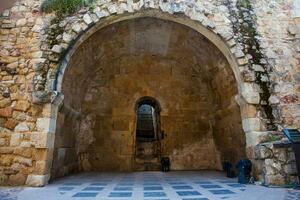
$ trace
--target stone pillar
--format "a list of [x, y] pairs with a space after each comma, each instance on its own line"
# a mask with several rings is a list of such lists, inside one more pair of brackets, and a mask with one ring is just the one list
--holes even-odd
[[38, 186], [43, 186], [47, 184], [50, 178], [50, 173], [53, 157], [54, 142], [55, 138], [56, 122], [57, 115], [60, 105], [62, 105], [63, 99], [64, 99], [62, 94], [57, 94], [50, 103], [44, 105], [43, 112], [43, 118], [38, 118], [36, 124], [37, 128], [37, 132], [31, 133], [31, 141], [34, 145], [37, 150], [36, 161], [36, 165], [34, 170], [32, 174], [28, 175], [27, 182], [26, 180], [26, 185], [31, 186], [40, 187]]

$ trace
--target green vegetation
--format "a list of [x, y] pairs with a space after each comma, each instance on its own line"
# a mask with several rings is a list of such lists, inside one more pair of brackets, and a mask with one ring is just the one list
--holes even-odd
[[71, 14], [75, 12], [79, 9], [83, 7], [91, 6], [92, 4], [95, 0], [46, 0], [42, 3], [41, 10], [44, 12], [48, 13], [55, 12], [60, 15], [64, 15]]
[[282, 137], [274, 135], [273, 135], [269, 137], [266, 142], [271, 142], [280, 141]]

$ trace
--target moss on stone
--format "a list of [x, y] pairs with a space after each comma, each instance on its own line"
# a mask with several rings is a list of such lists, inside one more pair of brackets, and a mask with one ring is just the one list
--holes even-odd
[[244, 53], [249, 55], [252, 57], [249, 61], [249, 69], [254, 70], [252, 65], [259, 65], [265, 70], [261, 71], [255, 71], [255, 82], [259, 85], [261, 90], [260, 95], [261, 100], [259, 105], [257, 105], [257, 109], [262, 111], [265, 115], [264, 117], [268, 120], [267, 125], [269, 130], [274, 130], [275, 128], [274, 122], [273, 109], [268, 100], [271, 96], [270, 87], [270, 83], [269, 76], [270, 70], [265, 62], [261, 62], [264, 60], [264, 56], [261, 50], [260, 44], [257, 38], [259, 37], [256, 26], [256, 17], [253, 11], [253, 8], [250, 0], [237, 0], [236, 4], [234, 7], [232, 0], [228, 0], [224, 2], [229, 11], [233, 29], [234, 33], [235, 33], [237, 42], [242, 45]]
[[41, 10], [44, 12], [48, 13], [55, 12], [59, 14], [71, 14], [75, 12], [79, 9], [83, 7], [86, 7], [92, 5], [92, 3], [96, 0], [46, 0], [42, 3]]

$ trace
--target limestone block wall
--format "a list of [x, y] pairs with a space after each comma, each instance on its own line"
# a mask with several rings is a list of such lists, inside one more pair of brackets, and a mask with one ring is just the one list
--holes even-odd
[[273, 184], [282, 185], [287, 183], [292, 184], [297, 182], [298, 180], [297, 170], [295, 162], [295, 156], [290, 143], [279, 141], [281, 142], [270, 142], [262, 143], [256, 146], [255, 151], [256, 156], [258, 159], [258, 164], [259, 170], [266, 172], [260, 176], [262, 181], [266, 184]]
[[[238, 94], [235, 99], [240, 108], [242, 120], [242, 126], [246, 136], [247, 152], [248, 157], [254, 161], [258, 160], [254, 153], [254, 147], [261, 142], [264, 136], [272, 134], [271, 130], [279, 130], [283, 127], [299, 128], [299, 21], [299, 0], [277, 1], [250, 1], [246, 0], [208, 1], [150, 1], [146, 0], [136, 1], [98, 1], [92, 9], [84, 9], [58, 20], [53, 14], [40, 13], [41, 0], [22, 0], [17, 2], [9, 9], [3, 11], [0, 21], [0, 94], [0, 180], [1, 184], [33, 185], [37, 186], [46, 184], [49, 178], [52, 161], [58, 108], [62, 101], [61, 88], [63, 75], [72, 54], [79, 45], [91, 34], [106, 24], [112, 23], [125, 18], [133, 18], [145, 15], [160, 18], [164, 18], [182, 23], [197, 30], [215, 44], [225, 56], [233, 70], [238, 87]], [[257, 174], [264, 174], [262, 170]]]

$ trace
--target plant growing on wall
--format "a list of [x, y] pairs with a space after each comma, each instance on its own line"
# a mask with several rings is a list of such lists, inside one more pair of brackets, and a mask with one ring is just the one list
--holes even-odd
[[[259, 86], [261, 91], [260, 94], [260, 104], [256, 107], [263, 112], [265, 116], [268, 121], [266, 122], [268, 130], [276, 130], [275, 121], [273, 113], [273, 109], [269, 102], [269, 99], [271, 95], [270, 82], [269, 73], [271, 72], [271, 68], [268, 64], [262, 51], [258, 38], [259, 38], [259, 34], [257, 31], [256, 22], [256, 18], [253, 6], [252, 5], [251, 0], [239, 0], [235, 1], [229, 0], [225, 0], [225, 4], [229, 11], [233, 30], [236, 36], [236, 39], [242, 46], [244, 53], [248, 55], [252, 59], [249, 59], [249, 67], [255, 74], [255, 81]], [[257, 66], [261, 68], [260, 70], [254, 70], [252, 66]]]
[[44, 12], [48, 13], [55, 12], [58, 14], [71, 14], [75, 12], [80, 8], [89, 6], [96, 0], [46, 0], [42, 3], [41, 10]]

